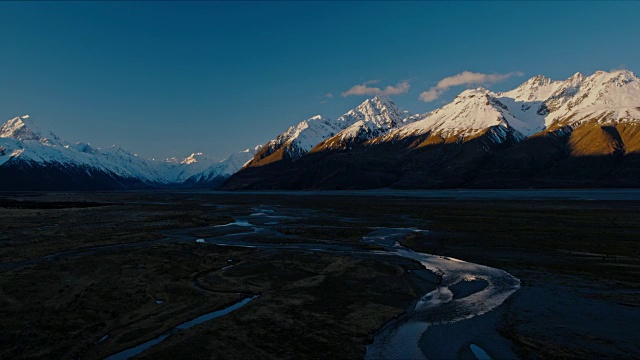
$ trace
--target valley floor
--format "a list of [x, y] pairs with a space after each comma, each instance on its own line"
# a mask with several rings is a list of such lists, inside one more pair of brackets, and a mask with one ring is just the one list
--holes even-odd
[[[421, 349], [432, 358], [473, 358], [470, 345], [478, 345], [494, 358], [636, 358], [640, 356], [640, 199], [637, 191], [615, 190], [579, 192], [471, 192], [429, 192], [235, 193], [203, 192], [0, 193], [0, 324], [0, 358], [103, 358], [152, 339], [182, 323], [257, 294], [253, 301], [227, 315], [178, 332], [137, 356], [141, 358], [291, 359], [361, 358], [381, 327], [410, 309], [419, 297], [439, 286], [437, 277], [423, 272], [418, 262], [396, 256], [373, 256], [378, 246], [360, 240], [379, 227], [423, 229], [401, 240], [402, 245], [419, 252], [447, 256], [504, 270], [521, 280], [521, 287], [495, 310], [467, 320], [431, 326], [420, 340]], [[269, 246], [247, 248], [222, 245], [261, 243]]]

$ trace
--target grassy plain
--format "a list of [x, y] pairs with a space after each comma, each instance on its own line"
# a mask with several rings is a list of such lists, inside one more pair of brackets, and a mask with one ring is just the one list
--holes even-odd
[[496, 330], [522, 358], [603, 356], [631, 358], [640, 354], [637, 320], [640, 315], [640, 201], [497, 200], [467, 200], [364, 196], [291, 196], [280, 194], [220, 194], [208, 192], [126, 192], [118, 193], [7, 193], [0, 195], [0, 329], [0, 353], [3, 358], [101, 358], [153, 338], [183, 322], [235, 302], [251, 293], [261, 295], [246, 306], [225, 316], [181, 332], [141, 354], [140, 358], [207, 358], [226, 359], [255, 358], [361, 358], [374, 333], [388, 321], [402, 314], [418, 297], [436, 286], [415, 275], [420, 264], [394, 256], [379, 257], [342, 253], [230, 247], [196, 243], [194, 239], [221, 236], [222, 225], [265, 211], [273, 211], [273, 219], [259, 223], [270, 232], [241, 235], [241, 239], [275, 244], [289, 243], [344, 244], [368, 250], [359, 240], [376, 227], [412, 227], [431, 230], [405, 239], [402, 243], [418, 251], [457, 258], [506, 270], [522, 280], [522, 287], [496, 312]]

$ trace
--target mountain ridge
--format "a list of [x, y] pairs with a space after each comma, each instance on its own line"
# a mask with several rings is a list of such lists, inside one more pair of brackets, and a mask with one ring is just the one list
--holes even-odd
[[[477, 187], [618, 186], [640, 186], [632, 175], [640, 173], [639, 161], [635, 160], [640, 148], [640, 79], [630, 70], [598, 71], [588, 76], [577, 73], [565, 80], [556, 80], [540, 75], [528, 79], [512, 90], [499, 92], [478, 88], [464, 90], [450, 102], [435, 110], [419, 114], [413, 114], [400, 108], [388, 97], [380, 95], [368, 99], [334, 120], [317, 114], [292, 126], [269, 142], [231, 155], [218, 162], [197, 151], [183, 159], [175, 158], [156, 161], [146, 160], [118, 146], [101, 149], [86, 143], [67, 143], [50, 131], [43, 129], [27, 115], [15, 117], [0, 125], [0, 171], [9, 185], [3, 189], [45, 189], [72, 188], [92, 189], [91, 182], [97, 183], [96, 189], [156, 188], [161, 187], [204, 187], [229, 189], [299, 189], [395, 187], [412, 188]], [[583, 167], [593, 167], [591, 173]]]
[[[640, 81], [632, 72], [625, 70], [608, 72], [600, 71], [588, 76], [577, 73], [565, 80], [554, 80], [540, 75], [527, 80], [511, 91], [497, 93], [481, 88], [464, 90], [453, 101], [437, 109], [414, 117], [410, 123], [349, 147], [331, 146], [318, 146], [294, 163], [267, 166], [256, 169], [243, 168], [227, 180], [221, 188], [230, 190], [249, 189], [326, 189], [382, 187], [425, 188], [456, 187], [481, 187], [580, 186], [607, 186], [606, 174], [618, 172], [632, 173], [634, 169], [619, 170], [635, 162], [616, 163], [615, 159], [632, 139], [609, 141], [617, 130], [615, 124], [624, 124], [627, 132], [633, 133], [640, 122]], [[590, 182], [577, 179], [570, 180], [560, 169], [551, 169], [559, 162], [575, 169], [576, 175], [582, 171], [574, 166], [577, 157], [606, 158], [595, 162], [601, 177]], [[501, 182], [496, 169], [503, 171], [526, 173], [535, 178], [535, 171], [547, 171], [543, 177], [563, 176], [558, 180], [532, 180], [524, 176], [515, 176], [512, 183]], [[582, 138], [591, 138], [598, 142], [611, 143], [608, 152], [585, 147]], [[629, 178], [622, 181], [611, 179], [610, 184], [625, 183], [640, 187], [640, 182]], [[544, 161], [535, 156], [536, 152], [554, 154]], [[506, 165], [495, 163], [494, 159], [503, 156]], [[524, 159], [525, 164], [516, 164], [514, 158]], [[524, 149], [535, 154], [518, 154]], [[578, 131], [584, 125], [588, 134]], [[531, 169], [527, 170], [526, 161], [531, 161]], [[624, 152], [630, 158], [632, 153]], [[493, 169], [485, 163], [492, 163]], [[562, 140], [549, 140], [555, 137]]]
[[[61, 139], [49, 130], [44, 130], [27, 115], [12, 118], [0, 125], [0, 169], [5, 179], [0, 185], [0, 190], [37, 190], [78, 189], [87, 190], [172, 187], [181, 187], [185, 184], [200, 184], [196, 176], [222, 168], [226, 169], [218, 176], [228, 176], [239, 169], [244, 163], [240, 164], [231, 156], [219, 161], [214, 160], [201, 153], [195, 153], [184, 159], [168, 159], [161, 161], [147, 160], [116, 145], [105, 148], [96, 148], [87, 143], [80, 142], [72, 144]], [[218, 183], [223, 179], [217, 178]]]

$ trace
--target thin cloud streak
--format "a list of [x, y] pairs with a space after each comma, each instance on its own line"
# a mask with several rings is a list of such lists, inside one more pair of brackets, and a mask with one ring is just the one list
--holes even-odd
[[368, 96], [373, 95], [396, 95], [406, 93], [410, 90], [410, 85], [408, 81], [402, 81], [398, 83], [394, 86], [389, 85], [383, 89], [376, 87], [368, 86], [379, 82], [379, 80], [371, 80], [360, 84], [356, 85], [352, 87], [346, 91], [341, 93], [341, 97], [356, 96], [360, 96], [364, 95]]
[[334, 94], [331, 92], [329, 92], [323, 95], [317, 96], [317, 100], [318, 98], [321, 104], [325, 104], [329, 102], [329, 100], [334, 98]]
[[445, 92], [452, 87], [463, 85], [488, 85], [503, 81], [514, 76], [523, 76], [523, 72], [512, 72], [504, 74], [487, 74], [464, 71], [463, 72], [443, 79], [438, 82], [436, 86], [432, 87], [428, 90], [421, 93], [419, 99], [425, 102], [429, 102], [434, 101], [440, 97]]

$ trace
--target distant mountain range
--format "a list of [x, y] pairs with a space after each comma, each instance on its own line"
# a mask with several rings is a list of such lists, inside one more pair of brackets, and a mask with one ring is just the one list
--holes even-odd
[[156, 161], [145, 159], [114, 145], [104, 149], [97, 148], [85, 143], [67, 143], [50, 131], [42, 129], [26, 115], [11, 119], [0, 126], [0, 190], [100, 190], [137, 189], [167, 187], [216, 187], [238, 170], [253, 157], [260, 146], [234, 154], [221, 161], [215, 161], [200, 153], [195, 153], [184, 159], [175, 158]]
[[376, 96], [334, 120], [318, 115], [293, 126], [266, 144], [235, 154], [220, 162], [215, 162], [200, 153], [184, 159], [169, 159], [157, 162], [143, 159], [120, 148], [97, 149], [82, 143], [68, 144], [49, 131], [42, 130], [27, 117], [17, 117], [0, 126], [0, 189], [46, 190], [53, 189], [114, 189], [176, 186], [220, 188], [228, 190], [255, 189], [360, 189], [386, 187], [401, 188], [491, 188], [640, 187], [640, 79], [628, 70], [608, 72], [600, 71], [587, 77], [578, 73], [564, 81], [555, 81], [543, 76], [533, 77], [511, 91], [497, 93], [481, 88], [465, 90], [450, 103], [436, 110], [422, 114], [414, 114], [401, 110], [388, 97]]

